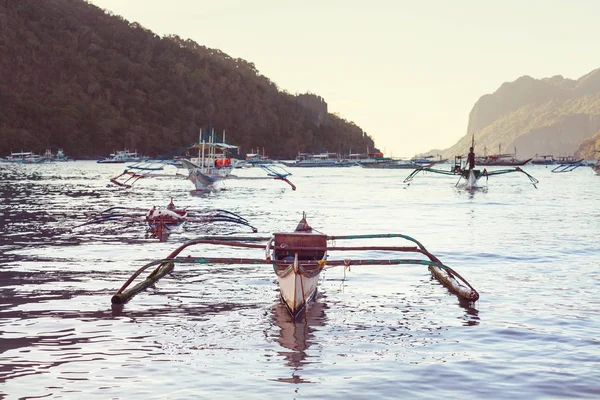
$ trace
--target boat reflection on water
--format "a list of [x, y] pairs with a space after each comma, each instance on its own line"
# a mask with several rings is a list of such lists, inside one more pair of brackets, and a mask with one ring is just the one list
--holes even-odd
[[272, 310], [272, 321], [274, 325], [280, 328], [279, 334], [277, 340], [283, 349], [277, 353], [284, 358], [286, 362], [285, 365], [292, 368], [292, 376], [285, 378], [279, 378], [275, 381], [291, 383], [313, 383], [310, 381], [303, 379], [300, 375], [303, 366], [311, 362], [307, 359], [314, 356], [308, 354], [309, 347], [315, 342], [315, 332], [319, 331], [318, 327], [326, 326], [327, 318], [324, 311], [328, 308], [321, 297], [318, 294], [317, 297], [304, 313], [295, 320], [290, 315], [285, 305], [279, 302]]
[[459, 298], [459, 306], [465, 310], [465, 314], [462, 318], [464, 321], [462, 326], [472, 326], [479, 325], [480, 321], [479, 314], [479, 310], [474, 307], [473, 303], [465, 299]]

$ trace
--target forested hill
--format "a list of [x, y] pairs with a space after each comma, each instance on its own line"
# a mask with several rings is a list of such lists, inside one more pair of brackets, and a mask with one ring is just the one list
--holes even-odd
[[127, 21], [82, 0], [0, 0], [0, 152], [0, 156], [19, 150], [41, 152], [62, 147], [69, 156], [92, 157], [106, 155], [114, 150], [128, 148], [153, 157], [197, 141], [200, 128], [210, 125], [219, 133], [226, 129], [228, 142], [241, 146], [243, 153], [257, 147], [275, 157], [294, 157], [298, 152], [341, 151], [374, 148], [373, 140], [354, 124], [327, 112], [327, 103], [318, 96], [310, 94], [295, 96], [281, 90], [249, 62], [176, 36], [160, 37], [136, 23]]

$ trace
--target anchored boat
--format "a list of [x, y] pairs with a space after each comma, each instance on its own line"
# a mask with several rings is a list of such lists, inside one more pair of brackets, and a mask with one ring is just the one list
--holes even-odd
[[[175, 264], [264, 264], [272, 266], [278, 280], [281, 300], [291, 315], [296, 318], [308, 307], [315, 296], [320, 273], [326, 269], [340, 266], [347, 267], [358, 265], [393, 265], [410, 264], [427, 266], [433, 276], [460, 298], [473, 302], [479, 300], [479, 294], [467, 281], [451, 268], [445, 265], [416, 240], [403, 234], [378, 234], [339, 236], [330, 236], [313, 230], [308, 224], [304, 215], [295, 230], [291, 232], [276, 233], [268, 237], [205, 236], [185, 243], [174, 251], [166, 258], [151, 262], [138, 269], [131, 277], [111, 298], [112, 305], [123, 305], [137, 294], [152, 286], [163, 277], [173, 271]], [[181, 256], [184, 251], [196, 246], [210, 246], [262, 249], [266, 251], [265, 259], [243, 258], [219, 258], [187, 255]], [[399, 239], [406, 241], [411, 245], [343, 246], [337, 244], [354, 240], [376, 240], [380, 242]], [[349, 251], [356, 252], [360, 251], [375, 252], [379, 255], [390, 254], [389, 258], [369, 258], [351, 259], [339, 255]], [[130, 287], [143, 271], [154, 268], [147, 278]], [[411, 254], [414, 258], [400, 258], [405, 254]], [[331, 256], [338, 253], [338, 257]]]
[[225, 223], [235, 224], [249, 227], [253, 232], [257, 232], [256, 228], [251, 225], [246, 219], [232, 212], [219, 209], [193, 210], [189, 210], [185, 208], [175, 207], [172, 197], [168, 207], [153, 207], [149, 209], [125, 207], [112, 207], [93, 215], [85, 222], [77, 226], [76, 228], [88, 225], [99, 224], [109, 222], [136, 223], [146, 223], [148, 227], [151, 237], [165, 240], [172, 231], [189, 222], [202, 224]]
[[[437, 169], [426, 166], [417, 168], [404, 179], [404, 183], [409, 183], [419, 172], [430, 172], [438, 174], [458, 176], [458, 180], [455, 186], [459, 188], [470, 190], [481, 188], [478, 183], [481, 178], [485, 177], [487, 184], [487, 179], [491, 176], [503, 175], [505, 174], [519, 172], [527, 176], [533, 186], [537, 188], [538, 180], [526, 172], [518, 166], [508, 169], [492, 170], [482, 169], [475, 169], [477, 158], [472, 151], [469, 156], [474, 158], [472, 164], [469, 169], [468, 160], [462, 165], [463, 155], [455, 156], [454, 164], [449, 170]], [[471, 150], [474, 150], [474, 136], [472, 139]]]
[[172, 174], [164, 174], [165, 168], [173, 168], [178, 169], [180, 165], [187, 170], [187, 178], [195, 185], [195, 192], [212, 191], [217, 183], [227, 180], [238, 179], [242, 180], [271, 179], [284, 181], [290, 185], [293, 191], [297, 187], [287, 178], [292, 174], [280, 166], [265, 164], [258, 164], [265, 172], [267, 176], [239, 176], [231, 173], [237, 163], [235, 159], [231, 157], [230, 153], [238, 151], [238, 146], [225, 143], [225, 131], [221, 142], [218, 141], [214, 130], [209, 131], [207, 140], [203, 131], [201, 130], [198, 143], [188, 148], [188, 151], [198, 150], [198, 157], [189, 159], [181, 158], [175, 162], [171, 159], [153, 159], [130, 165], [120, 174], [110, 179], [113, 184], [123, 187], [130, 188], [141, 178], [165, 176], [172, 178], [179, 176], [184, 176], [176, 172]]
[[293, 233], [274, 233], [272, 240], [267, 242], [267, 259], [272, 258], [274, 262], [274, 269], [279, 283], [281, 299], [292, 316], [298, 315], [315, 296], [319, 275], [326, 263], [327, 257], [327, 236], [320, 233], [313, 233], [304, 216]]
[[459, 178], [455, 186], [459, 188], [470, 190], [481, 188], [478, 183], [481, 178], [485, 177], [487, 183], [487, 179], [491, 176], [501, 175], [511, 173], [520, 172], [527, 176], [535, 188], [539, 181], [519, 167], [515, 167], [511, 169], [489, 170], [485, 169], [471, 169], [461, 166], [461, 156], [457, 156], [453, 167], [449, 170], [445, 170], [426, 167], [421, 167], [414, 170], [410, 175], [405, 178], [404, 183], [408, 183], [420, 172], [429, 172], [446, 175], [458, 176]]

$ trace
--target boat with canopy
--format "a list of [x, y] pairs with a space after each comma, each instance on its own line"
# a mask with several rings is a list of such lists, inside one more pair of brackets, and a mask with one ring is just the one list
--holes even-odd
[[[390, 233], [340, 236], [331, 236], [314, 230], [307, 222], [305, 213], [294, 231], [275, 233], [267, 237], [241, 236], [207, 236], [196, 238], [178, 247], [165, 258], [151, 262], [138, 269], [112, 297], [110, 302], [115, 306], [122, 306], [136, 295], [153, 286], [162, 278], [174, 270], [175, 265], [196, 264], [233, 264], [251, 265], [262, 264], [271, 266], [277, 278], [281, 300], [293, 318], [297, 318], [308, 307], [315, 296], [321, 272], [327, 269], [338, 267], [390, 265], [416, 265], [427, 266], [432, 275], [458, 297], [472, 303], [479, 299], [479, 294], [468, 282], [453, 269], [444, 264], [418, 241], [407, 235]], [[232, 253], [234, 248], [243, 249], [256, 249], [266, 252], [263, 258], [206, 257], [202, 252], [198, 255], [184, 254], [193, 248], [206, 251], [215, 246], [222, 252], [226, 249]], [[346, 251], [355, 254], [367, 251], [367, 258], [350, 258], [344, 255]], [[344, 244], [358, 240], [362, 244], [368, 241], [376, 240], [378, 244], [374, 246]], [[149, 268], [153, 270], [146, 278], [140, 281], [138, 277]], [[394, 242], [403, 241], [401, 246]], [[395, 244], [386, 244], [391, 240]]]
[[[199, 142], [188, 148], [186, 152], [197, 151], [199, 156], [192, 158], [179, 158], [176, 162], [171, 158], [167, 159], [163, 157], [130, 165], [120, 174], [110, 179], [113, 184], [124, 187], [130, 188], [141, 178], [166, 176], [171, 177], [186, 177], [195, 185], [195, 191], [200, 192], [214, 190], [217, 183], [225, 180], [234, 179], [244, 180], [269, 179], [280, 180], [289, 184], [295, 190], [295, 185], [287, 178], [292, 174], [280, 166], [268, 164], [262, 164], [256, 165], [266, 172], [266, 176], [240, 176], [231, 174], [236, 164], [231, 154], [239, 150], [238, 146], [232, 145], [225, 142], [225, 132], [223, 132], [223, 141], [219, 142], [213, 129], [211, 129], [207, 138], [201, 129]], [[175, 168], [176, 173], [165, 174], [166, 168]], [[177, 172], [180, 166], [188, 171], [186, 175]]]

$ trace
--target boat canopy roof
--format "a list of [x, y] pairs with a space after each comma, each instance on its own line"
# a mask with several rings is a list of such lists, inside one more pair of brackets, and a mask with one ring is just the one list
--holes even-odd
[[190, 149], [194, 149], [203, 150], [201, 149], [207, 150], [211, 147], [222, 150], [223, 151], [230, 150], [234, 150], [238, 151], [239, 150], [239, 146], [237, 146], [225, 143], [198, 143], [188, 148]]

